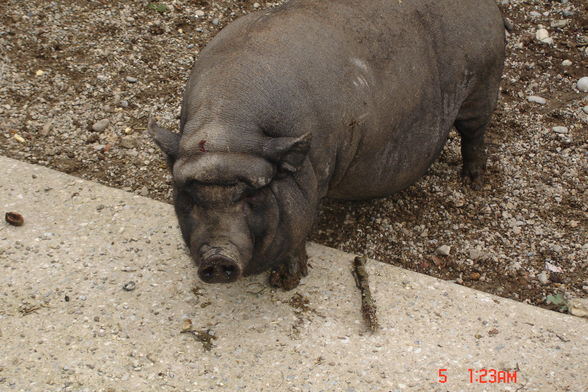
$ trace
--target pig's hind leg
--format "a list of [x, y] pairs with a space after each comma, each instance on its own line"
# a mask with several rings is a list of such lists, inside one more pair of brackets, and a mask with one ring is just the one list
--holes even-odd
[[456, 120], [454, 124], [461, 137], [461, 150], [463, 162], [462, 176], [468, 181], [473, 189], [480, 190], [483, 183], [483, 174], [485, 170], [487, 158], [484, 141], [484, 135], [492, 114], [496, 106], [497, 95], [493, 93], [488, 93], [487, 89], [484, 91], [478, 90], [464, 102], [459, 112]]

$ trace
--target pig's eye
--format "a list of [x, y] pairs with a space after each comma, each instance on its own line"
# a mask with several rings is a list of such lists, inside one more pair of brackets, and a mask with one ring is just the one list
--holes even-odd
[[259, 189], [251, 188], [247, 188], [240, 196], [237, 201], [237, 202], [244, 201], [251, 204], [255, 204], [261, 202], [264, 198], [265, 197], [264, 192], [264, 188]]

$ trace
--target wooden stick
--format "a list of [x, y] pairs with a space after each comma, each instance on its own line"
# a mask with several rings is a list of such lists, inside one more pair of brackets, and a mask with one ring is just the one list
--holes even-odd
[[362, 296], [362, 304], [361, 309], [362, 315], [370, 331], [375, 332], [379, 327], [376, 311], [376, 305], [371, 293], [369, 286], [368, 274], [365, 266], [367, 262], [367, 258], [364, 256], [357, 256], [353, 262], [353, 270], [352, 272], [356, 282], [356, 284], [360, 291]]

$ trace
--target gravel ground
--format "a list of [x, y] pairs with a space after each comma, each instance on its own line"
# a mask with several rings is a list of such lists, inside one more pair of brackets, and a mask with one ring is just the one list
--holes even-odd
[[[508, 55], [499, 106], [488, 133], [489, 162], [485, 188], [474, 192], [461, 183], [459, 141], [453, 133], [439, 161], [415, 185], [389, 198], [367, 202], [325, 202], [312, 239], [326, 245], [378, 259], [506, 297], [564, 311], [559, 299], [588, 296], [587, 181], [588, 95], [577, 82], [588, 75], [588, 4], [582, 0], [540, 1], [501, 0], [501, 8], [513, 27], [508, 40]], [[192, 64], [200, 49], [225, 25], [242, 14], [280, 4], [276, 3], [230, 0], [224, 1], [176, 0], [158, 3], [143, 1], [4, 0], [0, 7], [0, 154], [38, 164], [164, 201], [171, 200], [170, 180], [163, 157], [145, 133], [147, 114], [155, 112], [164, 126], [176, 128], [181, 95]]]

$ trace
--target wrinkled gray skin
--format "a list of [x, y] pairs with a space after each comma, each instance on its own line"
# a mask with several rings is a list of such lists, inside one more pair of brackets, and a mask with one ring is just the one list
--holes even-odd
[[462, 137], [463, 174], [479, 187], [486, 160], [483, 143], [483, 134], [495, 107], [504, 59], [504, 22], [494, 0], [292, 0], [283, 6], [243, 16], [222, 30], [199, 55], [185, 90], [180, 121], [181, 136], [167, 131], [150, 119], [149, 130], [168, 158], [173, 173], [176, 211], [184, 238], [205, 282], [232, 282], [243, 276], [271, 269], [270, 284], [292, 289], [307, 272], [304, 246], [321, 198], [360, 199], [383, 197], [407, 187], [421, 177], [440, 153], [453, 125]]

